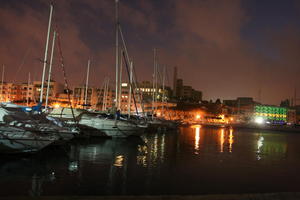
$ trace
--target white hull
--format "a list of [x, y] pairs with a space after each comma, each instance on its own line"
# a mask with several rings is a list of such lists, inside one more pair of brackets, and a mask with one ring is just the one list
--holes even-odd
[[57, 137], [53, 136], [43, 136], [27, 131], [25, 131], [21, 129], [13, 127], [2, 126], [1, 128], [0, 126], [0, 153], [18, 153], [31, 152], [35, 152], [40, 150], [54, 142], [58, 139]]
[[107, 136], [112, 137], [122, 137], [135, 136], [139, 136], [144, 132], [144, 128], [142, 128], [135, 124], [125, 121], [118, 120], [116, 124], [114, 119], [107, 119], [95, 117], [91, 117], [87, 118], [82, 118], [78, 123], [98, 130], [102, 132]]
[[[111, 137], [121, 137], [136, 136], [140, 136], [144, 131], [146, 127], [144, 126], [135, 124], [128, 121], [122, 120], [118, 120], [116, 124], [114, 119], [103, 118], [99, 116], [95, 113], [90, 113], [86, 111], [78, 109], [74, 109], [74, 113], [80, 125], [85, 129], [86, 135], [98, 137], [104, 137], [102, 136]], [[73, 116], [70, 108], [64, 108], [62, 109], [54, 109], [49, 115], [49, 116], [65, 120], [72, 124], [73, 120], [72, 122]]]

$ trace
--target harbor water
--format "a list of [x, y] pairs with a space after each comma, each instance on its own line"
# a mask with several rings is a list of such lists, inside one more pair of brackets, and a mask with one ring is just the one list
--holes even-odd
[[300, 176], [299, 172], [300, 166], [300, 134], [247, 130], [237, 130], [221, 128], [210, 128], [198, 126], [182, 127], [178, 131], [162, 133], [147, 133], [141, 138], [113, 139], [89, 139], [78, 141], [72, 141], [68, 146], [47, 148], [35, 155], [17, 156], [0, 156], [0, 196], [17, 195], [29, 196], [52, 195], [177, 195], [226, 194], [257, 193], [288, 192], [300, 192]]

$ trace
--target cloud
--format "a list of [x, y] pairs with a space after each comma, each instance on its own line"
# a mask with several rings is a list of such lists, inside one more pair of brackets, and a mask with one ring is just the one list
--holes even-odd
[[[250, 96], [257, 97], [261, 87], [264, 102], [277, 103], [282, 99], [290, 96], [291, 79], [295, 78], [296, 70], [299, 59], [299, 42], [297, 28], [292, 25], [284, 28], [280, 31], [273, 27], [259, 32], [263, 42], [259, 42], [242, 34], [245, 29], [253, 19], [247, 9], [239, 0], [224, 1], [216, 0], [194, 0], [184, 1], [180, 0], [159, 2], [141, 0], [137, 1], [120, 1], [120, 16], [124, 35], [126, 39], [130, 56], [133, 58], [137, 70], [138, 80], [151, 80], [153, 61], [153, 47], [158, 48], [159, 64], [168, 66], [168, 72], [172, 71], [173, 66], [178, 66], [180, 75], [186, 83], [204, 92], [204, 97], [210, 99], [222, 98], [223, 99], [234, 98], [238, 96]], [[100, 86], [104, 76], [111, 76], [111, 84], [114, 80], [115, 58], [114, 42], [115, 38], [114, 15], [114, 1], [106, 0], [100, 1], [96, 0], [74, 1], [61, 0], [55, 2], [55, 11], [54, 15], [59, 27], [62, 48], [65, 60], [68, 79], [72, 86], [84, 83], [87, 63], [88, 58], [92, 60], [90, 81], [92, 85]], [[43, 58], [49, 12], [49, 2], [45, 0], [38, 0], [34, 1], [14, 1], [6, 2], [0, 9], [0, 61], [7, 66], [6, 80], [13, 80], [26, 81], [29, 70], [36, 80], [40, 80], [42, 65], [36, 58]], [[62, 73], [59, 67], [59, 55], [56, 51], [54, 74], [55, 79], [62, 82]], [[15, 75], [23, 60], [24, 64], [19, 74]], [[172, 74], [168, 73], [169, 85], [172, 85]], [[275, 54], [270, 56], [269, 51]]]
[[[175, 2], [175, 22], [172, 31], [177, 33], [177, 39], [173, 40], [173, 46], [165, 50], [165, 60], [173, 66], [178, 66], [180, 75], [186, 84], [192, 85], [196, 88], [203, 91], [205, 98], [215, 98], [230, 99], [239, 96], [251, 96], [258, 100], [259, 90], [262, 90], [263, 102], [276, 104], [282, 99], [290, 96], [289, 81], [290, 76], [282, 73], [283, 67], [278, 64], [273, 58], [257, 49], [257, 44], [242, 34], [244, 29], [252, 19], [239, 0], [225, 1], [206, 0], [200, 1], [178, 1]], [[283, 37], [292, 43], [296, 41], [288, 37]], [[292, 50], [292, 46], [287, 43], [287, 47], [295, 53], [296, 49]], [[272, 33], [261, 37], [269, 37], [275, 34]], [[265, 44], [270, 48], [271, 44]], [[290, 60], [286, 56], [285, 61]], [[278, 30], [271, 29], [276, 33]]]

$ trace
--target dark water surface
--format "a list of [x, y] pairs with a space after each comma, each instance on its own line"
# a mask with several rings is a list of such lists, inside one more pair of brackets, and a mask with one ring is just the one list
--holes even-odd
[[240, 131], [218, 128], [205, 128], [198, 126], [187, 128], [181, 128], [178, 132], [150, 134], [144, 135], [142, 139], [135, 138], [125, 139], [94, 139], [72, 142], [69, 147], [59, 148], [48, 148], [34, 156], [0, 157], [0, 196], [15, 195], [126, 195], [203, 194], [238, 193], [283, 192], [300, 192], [300, 134], [294, 134], [246, 130]]

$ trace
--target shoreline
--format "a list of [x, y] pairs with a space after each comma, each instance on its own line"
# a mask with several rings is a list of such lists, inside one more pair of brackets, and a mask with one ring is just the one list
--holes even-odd
[[45, 196], [35, 197], [27, 196], [29, 197], [21, 196], [16, 196], [0, 197], [0, 200], [26, 200], [33, 199], [40, 200], [38, 199], [49, 200], [105, 200], [115, 200], [119, 199], [126, 200], [130, 199], [137, 200], [194, 200], [274, 200], [278, 199], [283, 200], [291, 200], [300, 199], [300, 192], [283, 192], [281, 193], [260, 193], [238, 194], [221, 194], [199, 195], [168, 195], [148, 196], [150, 195], [144, 196]]

